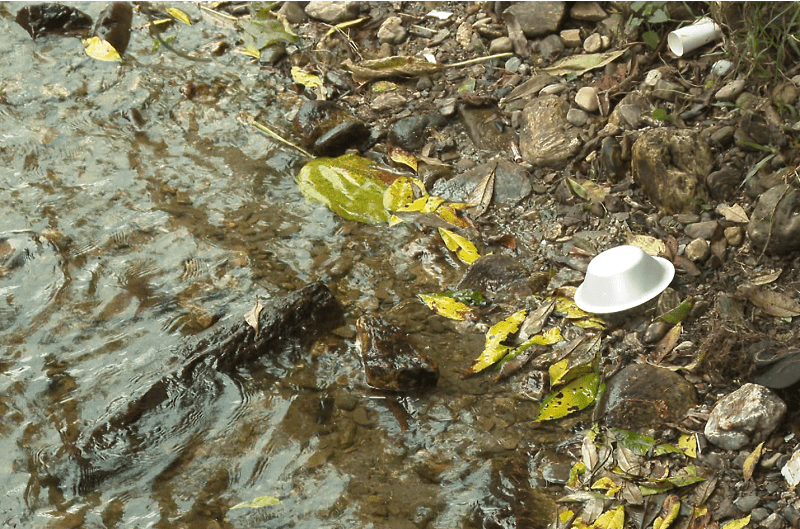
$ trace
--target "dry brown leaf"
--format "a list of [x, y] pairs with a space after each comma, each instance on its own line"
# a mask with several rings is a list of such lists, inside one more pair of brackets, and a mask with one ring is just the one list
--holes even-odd
[[774, 271], [760, 274], [755, 277], [750, 279], [750, 283], [754, 285], [765, 285], [773, 282], [777, 280], [781, 274], [783, 270], [781, 269]]
[[746, 296], [750, 302], [763, 310], [767, 314], [778, 317], [789, 317], [800, 316], [800, 304], [792, 298], [784, 294], [778, 292], [766, 290], [754, 285], [743, 285], [739, 288]]
[[655, 363], [658, 364], [673, 350], [678, 343], [682, 329], [682, 325], [678, 324], [670, 329], [659, 341], [654, 348], [654, 353]]
[[728, 206], [724, 204], [719, 204], [716, 209], [716, 212], [724, 217], [728, 221], [745, 224], [749, 222], [749, 219], [745, 211], [741, 205], [735, 204], [732, 206]]
[[259, 329], [259, 316], [264, 307], [258, 300], [252, 310], [245, 314], [244, 317], [245, 322], [252, 327], [255, 331], [256, 335], [258, 335]]
[[488, 208], [492, 200], [495, 183], [496, 165], [483, 177], [470, 194], [466, 202], [473, 206], [468, 210], [476, 217], [480, 217]]
[[666, 246], [664, 242], [654, 237], [646, 235], [635, 235], [629, 232], [626, 234], [627, 244], [637, 247], [652, 256], [663, 256], [668, 255]]

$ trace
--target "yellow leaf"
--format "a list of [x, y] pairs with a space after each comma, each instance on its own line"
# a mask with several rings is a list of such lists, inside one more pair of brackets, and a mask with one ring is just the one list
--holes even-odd
[[436, 211], [437, 216], [446, 222], [457, 227], [466, 228], [473, 225], [469, 219], [459, 216], [456, 210], [466, 209], [469, 205], [454, 203], [443, 203]]
[[480, 256], [474, 244], [465, 238], [451, 231], [444, 228], [439, 228], [439, 232], [447, 248], [455, 252], [458, 258], [465, 263], [470, 264], [477, 260]]
[[591, 485], [591, 489], [598, 490], [605, 490], [608, 497], [613, 497], [621, 488], [621, 486], [609, 477], [602, 477], [596, 481]]
[[121, 57], [115, 48], [108, 42], [96, 36], [92, 37], [92, 38], [84, 40], [85, 50], [87, 55], [95, 59], [107, 62], [121, 62]]
[[174, 18], [179, 21], [187, 25], [191, 25], [192, 24], [191, 20], [187, 14], [181, 10], [176, 8], [170, 7], [165, 8], [169, 14]]
[[523, 309], [492, 326], [487, 332], [485, 339], [485, 348], [473, 366], [465, 374], [466, 376], [477, 373], [494, 364], [507, 355], [513, 348], [501, 343], [511, 334], [515, 333], [525, 318], [526, 310]]
[[389, 211], [397, 211], [410, 204], [414, 201], [414, 186], [410, 178], [406, 177], [399, 177], [384, 191], [383, 201], [384, 207]]
[[320, 88], [324, 85], [322, 79], [318, 76], [307, 72], [298, 66], [292, 66], [291, 73], [292, 79], [297, 83], [305, 86], [309, 88]]
[[245, 508], [261, 508], [279, 504], [282, 502], [278, 499], [271, 496], [263, 496], [253, 499], [252, 501], [240, 503], [230, 508], [232, 509]]
[[417, 160], [413, 154], [409, 153], [402, 149], [398, 147], [391, 147], [389, 151], [389, 155], [391, 160], [397, 163], [405, 165], [409, 167], [415, 172], [417, 171]]
[[452, 297], [441, 294], [418, 294], [418, 297], [432, 310], [439, 315], [454, 320], [464, 320], [468, 319], [472, 321], [477, 320], [477, 315], [469, 306], [454, 299]]
[[685, 434], [680, 436], [678, 442], [678, 446], [683, 452], [686, 456], [693, 458], [697, 458], [697, 444], [695, 436], [691, 434]]
[[565, 358], [553, 364], [549, 368], [549, 377], [551, 386], [554, 386], [558, 384], [562, 376], [568, 371], [569, 359]]
[[677, 495], [672, 494], [667, 497], [662, 505], [662, 510], [663, 516], [659, 516], [654, 520], [653, 529], [667, 529], [677, 517], [680, 511], [681, 503]]
[[599, 319], [592, 314], [582, 310], [575, 304], [574, 300], [561, 296], [555, 296], [557, 297], [547, 299], [554, 299], [555, 303], [554, 312], [564, 314], [567, 319], [588, 319], [595, 320]]
[[445, 199], [437, 196], [430, 196], [425, 206], [421, 211], [424, 213], [432, 213], [436, 211], [445, 201]]
[[392, 215], [389, 220], [389, 227], [394, 226], [405, 221], [395, 215]]
[[651, 236], [645, 235], [633, 235], [630, 231], [627, 235], [627, 244], [637, 247], [652, 256], [662, 256], [667, 254], [666, 244], [662, 241]]
[[764, 442], [761, 442], [746, 459], [743, 466], [743, 476], [746, 481], [750, 480], [757, 464], [763, 452]]
[[746, 516], [746, 517], [730, 521], [724, 524], [721, 529], [742, 529], [748, 525], [750, 521], [750, 515]]
[[623, 529], [625, 517], [623, 505], [619, 505], [614, 511], [607, 511], [599, 516], [595, 521], [592, 527], [596, 529]]
[[404, 206], [398, 208], [397, 211], [400, 212], [422, 212], [426, 205], [430, 197], [429, 195], [425, 195]]

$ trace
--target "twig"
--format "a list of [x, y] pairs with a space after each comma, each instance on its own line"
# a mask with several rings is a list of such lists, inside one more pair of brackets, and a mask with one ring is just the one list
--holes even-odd
[[500, 58], [506, 58], [515, 55], [511, 52], [506, 52], [493, 55], [482, 57], [475, 58], [464, 61], [448, 64], [443, 65], [444, 68], [449, 68], [467, 66], [489, 60]]
[[254, 120], [252, 124], [256, 128], [282, 143], [297, 150], [307, 157], [310, 158], [315, 158], [312, 154], [298, 146], [285, 139], [264, 125], [259, 122]]

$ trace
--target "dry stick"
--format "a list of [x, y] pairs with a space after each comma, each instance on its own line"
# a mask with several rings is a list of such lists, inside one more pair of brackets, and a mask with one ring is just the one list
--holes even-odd
[[263, 132], [269, 135], [273, 138], [284, 144], [297, 150], [307, 157], [310, 158], [315, 158], [312, 154], [298, 146], [285, 139], [264, 125], [259, 122], [254, 120], [252, 125]]
[[769, 229], [767, 239], [757, 260], [757, 263], [759, 263], [765, 252], [770, 242], [773, 231], [775, 220], [775, 214], [777, 210], [780, 203], [791, 188], [791, 186], [787, 186], [782, 193], [776, 202], [771, 214], [770, 221]]
[[456, 67], [467, 66], [485, 61], [499, 58], [503, 58], [510, 57], [514, 55], [512, 52], [507, 52], [481, 57], [471, 59], [464, 61], [448, 64], [443, 65], [444, 68], [451, 68]]

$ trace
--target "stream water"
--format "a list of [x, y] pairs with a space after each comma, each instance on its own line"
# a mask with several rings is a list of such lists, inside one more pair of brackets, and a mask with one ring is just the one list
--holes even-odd
[[[293, 179], [304, 157], [253, 129], [253, 117], [283, 129], [298, 99], [279, 69], [260, 67], [243, 54], [231, 50], [209, 62], [191, 62], [160, 47], [142, 26], [147, 19], [135, 13], [132, 40], [121, 65], [89, 59], [77, 38], [43, 37], [34, 41], [13, 19], [23, 4], [0, 3], [0, 257], [0, 526], [21, 528], [124, 527], [314, 527], [537, 527], [550, 520], [545, 498], [559, 493], [540, 478], [535, 463], [555, 440], [570, 437], [565, 425], [533, 423], [536, 406], [513, 382], [499, 384], [459, 378], [482, 348], [483, 335], [444, 323], [415, 300], [415, 294], [440, 288], [402, 248], [420, 235], [414, 226], [369, 226], [346, 221], [300, 196]], [[258, 299], [264, 302], [318, 279], [323, 279], [346, 307], [347, 324], [308, 348], [290, 346], [230, 376], [212, 373], [197, 391], [172, 395], [168, 402], [143, 419], [147, 445], [118, 472], [92, 487], [81, 486], [81, 468], [76, 462], [80, 437], [133, 394], [161, 377], [175, 359], [171, 352], [189, 336], [229, 318], [241, 318]], [[366, 384], [354, 335], [354, 320], [364, 312], [391, 313], [411, 334], [415, 345], [438, 361], [443, 374], [436, 391], [405, 398], [373, 391]], [[209, 23], [194, 4], [180, 4], [198, 23], [171, 30], [176, 48], [203, 52], [223, 40], [236, 47], [238, 31]], [[266, 496], [281, 502], [267, 507], [230, 508]], [[103, 3], [73, 4], [96, 19]]]

